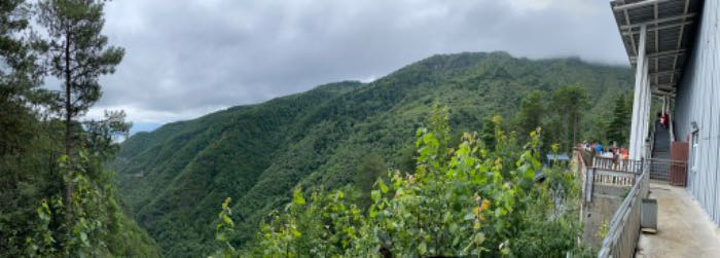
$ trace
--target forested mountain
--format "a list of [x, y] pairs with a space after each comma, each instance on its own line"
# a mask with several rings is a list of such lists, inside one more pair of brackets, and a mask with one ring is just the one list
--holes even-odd
[[438, 55], [416, 62], [371, 83], [342, 82], [323, 85], [307, 92], [279, 98], [261, 104], [235, 107], [193, 120], [168, 124], [150, 133], [138, 133], [125, 141], [115, 163], [119, 188], [125, 200], [123, 205], [163, 248], [166, 255], [174, 257], [207, 254], [217, 249], [214, 239], [214, 221], [220, 203], [227, 197], [232, 197], [233, 220], [239, 224], [234, 244], [241, 246], [251, 241], [262, 218], [287, 203], [294, 187], [301, 185], [305, 188], [335, 188], [350, 184], [365, 190], [371, 188], [376, 177], [390, 168], [413, 170], [415, 130], [424, 124], [433, 102], [449, 106], [453, 138], [459, 141], [461, 132], [478, 130], [488, 127], [488, 118], [496, 114], [503, 116], [511, 130], [523, 131], [518, 135], [525, 135], [534, 128], [524, 128], [521, 104], [528, 94], [543, 101], [537, 124], [551, 130], [541, 137], [545, 148], [555, 142], [567, 143], [572, 139], [562, 118], [565, 110], [556, 110], [561, 106], [552, 104], [557, 89], [571, 84], [586, 92], [588, 106], [580, 105], [582, 117], [578, 139], [603, 139], [616, 98], [629, 91], [633, 79], [629, 68], [590, 64], [574, 58], [539, 60], [515, 58], [503, 52]]

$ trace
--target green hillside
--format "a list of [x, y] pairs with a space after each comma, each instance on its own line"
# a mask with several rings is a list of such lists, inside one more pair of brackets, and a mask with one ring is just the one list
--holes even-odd
[[[207, 254], [217, 249], [214, 239], [214, 220], [221, 202], [227, 197], [233, 198], [233, 218], [239, 227], [235, 243], [241, 246], [251, 241], [261, 219], [274, 209], [281, 209], [289, 200], [294, 186], [333, 188], [350, 184], [367, 189], [375, 177], [390, 167], [410, 170], [413, 165], [415, 130], [425, 122], [434, 101], [450, 107], [450, 121], [455, 135], [468, 131], [480, 130], [489, 116], [498, 114], [509, 120], [514, 117], [523, 98], [532, 90], [539, 90], [549, 97], [556, 88], [566, 85], [579, 85], [587, 90], [591, 105], [582, 122], [580, 137], [587, 139], [604, 135], [596, 125], [606, 121], [618, 96], [629, 91], [633, 80], [630, 68], [591, 64], [576, 59], [531, 60], [514, 58], [504, 52], [436, 55], [405, 67], [371, 83], [342, 82], [323, 85], [307, 92], [275, 99], [261, 104], [235, 107], [193, 120], [168, 124], [150, 133], [139, 133], [125, 141], [116, 162], [118, 186], [128, 210], [159, 244], [167, 256], [178, 257]], [[558, 139], [549, 133], [543, 140], [549, 143]], [[367, 169], [369, 162], [377, 169]], [[558, 110], [547, 110], [548, 115]]]

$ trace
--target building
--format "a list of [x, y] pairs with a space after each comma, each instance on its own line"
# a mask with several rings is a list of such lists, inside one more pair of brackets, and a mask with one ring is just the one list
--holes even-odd
[[[676, 157], [686, 157], [688, 169], [687, 180], [687, 189], [700, 203], [716, 224], [720, 224], [720, 45], [720, 33], [718, 29], [720, 21], [720, 0], [613, 0], [611, 6], [631, 64], [635, 68], [636, 76], [630, 143], [630, 159], [653, 158], [646, 146], [646, 140], [671, 142], [673, 151], [680, 152], [684, 148], [675, 148], [684, 144], [690, 148], [687, 155], [672, 155]], [[670, 122], [668, 139], [648, 139], [653, 136], [650, 128], [655, 120], [655, 115], [650, 113], [651, 102], [653, 98], [662, 100], [664, 110], [670, 114]]]

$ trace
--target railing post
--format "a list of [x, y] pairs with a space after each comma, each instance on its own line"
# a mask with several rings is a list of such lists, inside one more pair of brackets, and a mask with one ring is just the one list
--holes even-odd
[[588, 168], [586, 172], [586, 197], [585, 195], [587, 204], [588, 203], [592, 201], [592, 196], [594, 181], [594, 174], [595, 168]]

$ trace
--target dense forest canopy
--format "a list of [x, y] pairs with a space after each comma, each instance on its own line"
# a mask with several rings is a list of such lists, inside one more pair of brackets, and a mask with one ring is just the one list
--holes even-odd
[[[213, 223], [216, 209], [227, 196], [232, 198], [231, 208], [236, 227], [231, 243], [240, 248], [251, 243], [262, 219], [273, 210], [281, 210], [290, 199], [293, 189], [299, 185], [328, 190], [352, 185], [367, 193], [377, 178], [389, 169], [415, 170], [414, 130], [424, 126], [434, 101], [448, 107], [450, 128], [448, 144], [455, 147], [463, 132], [475, 131], [491, 145], [494, 133], [493, 114], [504, 118], [504, 130], [517, 136], [520, 142], [529, 141], [529, 132], [540, 126], [544, 128], [539, 145], [546, 154], [553, 143], [560, 143], [560, 152], [566, 152], [574, 140], [607, 140], [616, 100], [628, 95], [633, 77], [628, 68], [591, 64], [575, 59], [532, 60], [513, 57], [504, 52], [437, 55], [407, 66], [371, 83], [348, 81], [323, 85], [307, 92], [275, 99], [261, 104], [235, 107], [193, 120], [168, 124], [150, 133], [139, 133], [125, 141], [115, 164], [119, 187], [129, 211], [162, 247], [169, 256], [191, 256], [209, 253], [220, 247], [214, 240]], [[369, 205], [373, 200], [365, 194], [362, 203]]]

